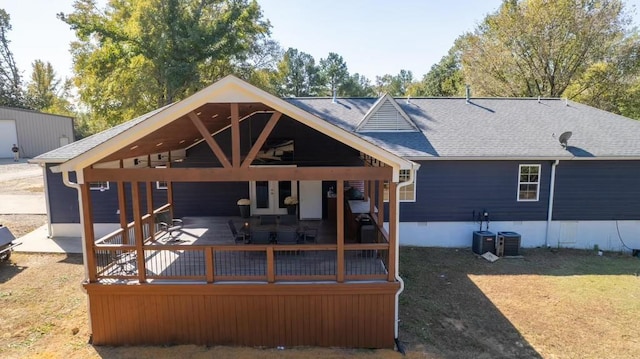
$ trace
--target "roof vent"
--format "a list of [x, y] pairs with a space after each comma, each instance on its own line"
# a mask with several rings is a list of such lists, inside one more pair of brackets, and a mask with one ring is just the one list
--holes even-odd
[[408, 95], [406, 100], [406, 104], [410, 104], [411, 102], [410, 103], [411, 98], [410, 100], [410, 95]]
[[537, 101], [539, 103], [541, 103], [541, 98], [542, 97], [538, 96]]
[[568, 144], [568, 140], [571, 138], [572, 134], [572, 132], [570, 131], [566, 131], [560, 135], [558, 140], [562, 146], [562, 147], [566, 149]]
[[466, 99], [466, 100], [467, 105], [470, 101], [471, 93], [470, 85], [466, 85], [465, 93]]
[[333, 90], [333, 94], [332, 103], [336, 103], [337, 89], [334, 88]]

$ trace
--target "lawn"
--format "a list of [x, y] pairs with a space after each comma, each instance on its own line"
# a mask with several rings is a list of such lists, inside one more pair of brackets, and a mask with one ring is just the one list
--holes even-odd
[[[502, 259], [492, 264], [466, 250], [405, 247], [401, 249], [401, 274], [405, 279], [406, 288], [401, 297], [401, 340], [407, 350], [407, 358], [494, 358], [498, 357], [529, 358], [640, 358], [640, 342], [637, 331], [640, 318], [640, 259], [611, 252], [599, 257], [593, 251], [527, 249], [522, 259]], [[83, 274], [80, 255], [48, 255], [14, 253], [11, 263], [0, 263], [0, 304], [2, 311], [0, 318], [0, 358], [173, 358], [293, 358], [310, 357], [333, 358], [402, 358], [400, 354], [387, 350], [359, 350], [300, 348], [283, 350], [243, 348], [189, 346], [157, 347], [94, 347], [86, 343], [89, 339], [85, 298], [80, 285]]]

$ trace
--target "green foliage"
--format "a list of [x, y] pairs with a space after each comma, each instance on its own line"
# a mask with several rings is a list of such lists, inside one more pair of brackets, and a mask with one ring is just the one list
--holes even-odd
[[620, 112], [618, 107], [622, 93], [616, 93], [620, 84], [637, 82], [638, 67], [637, 54], [640, 47], [635, 31], [627, 29], [630, 19], [624, 12], [623, 3], [618, 0], [521, 0], [505, 0], [497, 12], [486, 17], [473, 33], [463, 35], [458, 41], [461, 52], [461, 62], [465, 81], [471, 85], [475, 93], [481, 96], [543, 96], [558, 97], [565, 96], [616, 112]]
[[32, 66], [33, 68], [31, 76], [31, 81], [27, 84], [26, 97], [26, 101], [30, 108], [44, 112], [63, 115], [74, 116], [74, 110], [73, 106], [68, 99], [70, 95], [71, 82], [67, 80], [63, 82], [57, 78], [54, 70], [52, 66], [49, 62], [45, 63], [40, 60], [35, 60]]
[[377, 95], [369, 79], [364, 76], [357, 73], [355, 73], [347, 78], [340, 88], [339, 92], [341, 96], [350, 97], [373, 97]]
[[348, 69], [346, 63], [342, 57], [336, 53], [330, 52], [326, 59], [321, 59], [320, 64], [321, 72], [326, 84], [329, 96], [333, 96], [334, 92], [341, 96], [344, 95], [340, 91], [345, 84], [349, 77]]
[[74, 59], [75, 81], [82, 102], [88, 107], [95, 122], [93, 128], [99, 129], [120, 123], [150, 110], [183, 98], [225, 75], [233, 72], [251, 55], [257, 40], [268, 33], [270, 24], [262, 18], [262, 13], [256, 1], [237, 0], [143, 0], [132, 2], [110, 0], [104, 10], [98, 8], [95, 0], [77, 0], [74, 4], [74, 12], [70, 14], [58, 14], [59, 18], [67, 23], [75, 31], [78, 41], [72, 43], [72, 54]]
[[460, 54], [455, 44], [446, 56], [442, 57], [439, 63], [433, 65], [428, 73], [424, 75], [423, 79], [412, 88], [413, 92], [412, 95], [418, 96], [437, 97], [446, 97], [463, 96], [465, 87], [459, 58]]
[[379, 95], [386, 93], [392, 96], [404, 96], [409, 95], [409, 90], [413, 82], [413, 75], [411, 71], [402, 69], [397, 75], [386, 74], [382, 76], [377, 76], [376, 79], [375, 92]]
[[10, 16], [4, 9], [0, 9], [0, 106], [25, 107], [24, 95], [21, 86], [21, 76], [9, 47], [10, 41], [7, 36], [12, 27], [10, 23]]
[[284, 97], [291, 96], [297, 97], [310, 96], [315, 96], [321, 93], [323, 85], [319, 67], [315, 65], [315, 60], [312, 55], [297, 50], [293, 48], [289, 48], [284, 54], [282, 59], [277, 66], [278, 74], [277, 78], [275, 79], [276, 83], [277, 94]]

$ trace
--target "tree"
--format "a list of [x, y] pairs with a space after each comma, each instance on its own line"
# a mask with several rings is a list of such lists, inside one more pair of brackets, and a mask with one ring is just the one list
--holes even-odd
[[406, 70], [402, 69], [396, 76], [388, 74], [381, 76], [376, 76], [376, 84], [375, 89], [378, 95], [386, 93], [392, 96], [403, 96], [408, 95], [408, 90], [410, 86], [413, 82], [413, 75], [411, 71]]
[[278, 79], [276, 80], [278, 84], [278, 96], [289, 96], [300, 97], [307, 96], [315, 96], [320, 92], [323, 85], [320, 74], [320, 69], [315, 64], [315, 60], [312, 55], [297, 50], [293, 48], [289, 48], [285, 53], [278, 65]]
[[8, 33], [12, 28], [10, 22], [10, 15], [4, 9], [0, 9], [0, 106], [25, 107], [23, 92], [21, 86], [21, 76], [9, 47], [10, 40], [8, 38]]
[[27, 84], [26, 97], [26, 102], [30, 108], [44, 112], [66, 115], [73, 115], [73, 107], [68, 99], [71, 83], [69, 80], [63, 82], [57, 78], [54, 70], [52, 66], [49, 62], [45, 63], [40, 60], [35, 60], [32, 67], [31, 81]]
[[418, 96], [445, 97], [462, 96], [465, 88], [460, 59], [460, 53], [455, 45], [437, 64], [433, 65], [427, 74], [425, 74], [421, 82], [416, 84], [413, 95]]
[[636, 32], [627, 29], [630, 20], [623, 10], [623, 3], [619, 0], [505, 0], [497, 12], [488, 16], [472, 34], [463, 35], [459, 42], [461, 49], [461, 61], [465, 80], [472, 86], [475, 94], [494, 96], [542, 96], [561, 97], [572, 84], [578, 87], [572, 91], [572, 97], [582, 94], [598, 85], [615, 83], [622, 78], [636, 75], [632, 73], [623, 73], [628, 70], [637, 73], [637, 66], [627, 66], [633, 62], [637, 63], [638, 43]]
[[376, 95], [376, 93], [369, 79], [357, 73], [355, 73], [347, 78], [343, 84], [340, 89], [341, 96], [352, 97], [372, 97]]
[[330, 52], [326, 59], [320, 59], [320, 68], [330, 95], [336, 94], [343, 95], [340, 90], [349, 77], [348, 68], [342, 56], [332, 52]]
[[58, 14], [59, 18], [69, 24], [79, 39], [71, 45], [74, 60], [75, 82], [78, 87], [81, 101], [86, 104], [96, 119], [106, 127], [129, 119], [139, 114], [183, 98], [235, 69], [235, 64], [245, 60], [256, 40], [269, 32], [270, 24], [262, 18], [261, 11], [256, 1], [242, 0], [140, 0], [136, 2], [109, 0], [104, 10], [97, 9], [96, 0], [77, 0], [74, 4], [74, 12], [70, 14]]

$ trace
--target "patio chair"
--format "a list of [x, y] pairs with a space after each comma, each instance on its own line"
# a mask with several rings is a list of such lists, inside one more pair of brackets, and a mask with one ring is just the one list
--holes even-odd
[[229, 220], [228, 223], [229, 228], [231, 232], [235, 243], [247, 243], [248, 241], [248, 236], [243, 232], [238, 232], [232, 220]]
[[282, 230], [277, 232], [277, 243], [280, 244], [298, 244], [299, 242], [299, 236], [297, 231], [293, 230]]
[[309, 241], [315, 243], [316, 243], [317, 239], [317, 235], [318, 231], [317, 228], [310, 228], [312, 227], [305, 226], [303, 229], [302, 235], [305, 242]]
[[253, 244], [270, 244], [272, 240], [272, 236], [270, 231], [256, 230], [255, 230], [251, 232], [251, 238], [250, 242]]
[[180, 219], [172, 218], [170, 211], [164, 211], [156, 213], [155, 217], [155, 221], [158, 225], [160, 231], [166, 232], [170, 241], [176, 240], [179, 236], [174, 235], [173, 232], [180, 231], [183, 226], [183, 221]]

